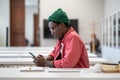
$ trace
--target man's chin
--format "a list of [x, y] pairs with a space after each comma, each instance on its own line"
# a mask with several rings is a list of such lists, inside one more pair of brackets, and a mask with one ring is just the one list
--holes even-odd
[[62, 38], [63, 37], [58, 37], [54, 35], [53, 37], [56, 39], [61, 40]]

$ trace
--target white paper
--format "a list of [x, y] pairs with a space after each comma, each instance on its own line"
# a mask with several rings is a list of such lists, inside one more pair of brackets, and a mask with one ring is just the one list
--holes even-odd
[[20, 70], [22, 72], [39, 72], [44, 71], [44, 68], [42, 67], [21, 67]]

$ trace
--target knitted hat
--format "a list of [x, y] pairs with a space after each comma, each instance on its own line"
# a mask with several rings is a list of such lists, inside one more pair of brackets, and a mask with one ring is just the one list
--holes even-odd
[[49, 16], [48, 20], [51, 21], [60, 22], [61, 24], [61, 22], [65, 23], [70, 24], [70, 22], [66, 13], [67, 12], [65, 12], [61, 9], [60, 8], [58, 9], [50, 16]]

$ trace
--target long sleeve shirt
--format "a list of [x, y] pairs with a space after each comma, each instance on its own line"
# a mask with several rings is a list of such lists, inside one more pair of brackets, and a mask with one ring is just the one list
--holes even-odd
[[[54, 46], [54, 50], [49, 54], [54, 57], [54, 66], [57, 68], [87, 68], [89, 67], [89, 63], [87, 51], [84, 44], [80, 38], [80, 37], [72, 27], [71, 27], [68, 32], [67, 32], [62, 40], [58, 40], [58, 41], [55, 47]], [[57, 59], [60, 54], [61, 54], [61, 58], [59, 59]]]

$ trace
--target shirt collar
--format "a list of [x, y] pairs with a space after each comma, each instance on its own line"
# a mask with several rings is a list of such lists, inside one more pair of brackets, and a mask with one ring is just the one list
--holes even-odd
[[59, 41], [64, 42], [66, 38], [69, 34], [70, 33], [74, 31], [73, 27], [71, 27], [67, 32], [62, 40]]

